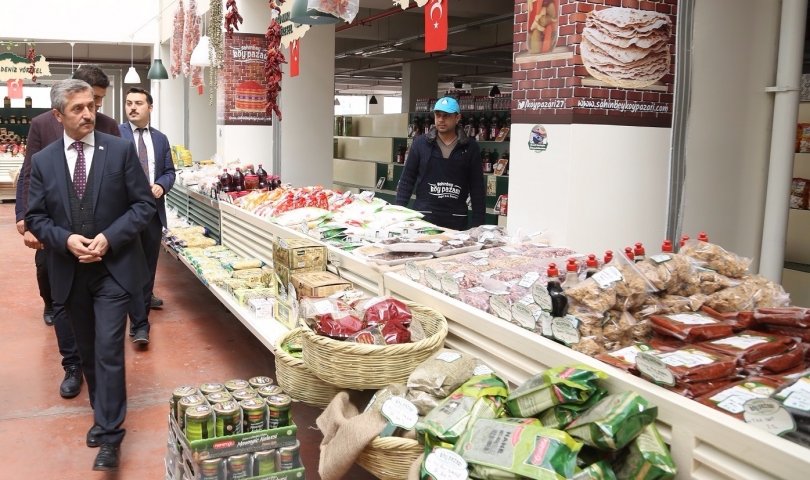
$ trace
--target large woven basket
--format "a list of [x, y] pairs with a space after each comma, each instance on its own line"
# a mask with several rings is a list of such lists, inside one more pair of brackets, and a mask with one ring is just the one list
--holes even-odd
[[297, 328], [280, 337], [275, 345], [276, 367], [276, 378], [279, 385], [284, 391], [294, 399], [318, 407], [326, 407], [341, 390], [322, 381], [307, 368], [303, 360], [292, 356], [281, 347], [285, 343], [303, 337], [302, 329]]
[[424, 451], [424, 447], [419, 445], [416, 440], [406, 439], [395, 437], [388, 437], [384, 438], [375, 438], [361, 453], [356, 462], [365, 469], [381, 480], [403, 480], [408, 478], [409, 469], [413, 463]]
[[410, 374], [416, 367], [442, 348], [447, 334], [447, 323], [445, 317], [433, 309], [411, 302], [403, 302], [410, 308], [413, 318], [420, 322], [426, 335], [426, 339], [413, 343], [383, 346], [338, 341], [315, 333], [304, 325], [303, 354], [307, 368], [323, 381], [338, 387], [359, 390], [384, 388], [392, 383], [404, 383]]

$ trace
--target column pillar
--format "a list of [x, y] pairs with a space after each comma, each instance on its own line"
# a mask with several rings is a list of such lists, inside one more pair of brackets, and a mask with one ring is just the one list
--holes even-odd
[[434, 59], [403, 64], [402, 69], [402, 112], [409, 112], [415, 111], [416, 98], [432, 98], [437, 95], [438, 85], [438, 61]]

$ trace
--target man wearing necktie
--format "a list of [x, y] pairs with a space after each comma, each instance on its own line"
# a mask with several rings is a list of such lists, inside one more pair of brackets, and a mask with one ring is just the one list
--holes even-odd
[[25, 219], [27, 228], [46, 246], [53, 300], [64, 305], [76, 340], [94, 414], [94, 423], [86, 435], [87, 446], [102, 446], [93, 465], [93, 470], [116, 470], [119, 465], [120, 445], [125, 434], [123, 427], [126, 411], [126, 389], [124, 355], [124, 334], [131, 297], [142, 291], [148, 280], [148, 270], [139, 235], [155, 214], [155, 201], [132, 143], [94, 130], [96, 119], [93, 91], [88, 83], [76, 79], [58, 81], [51, 89], [52, 112], [64, 128], [63, 138], [44, 148], [32, 158], [28, 208]]
[[141, 233], [141, 240], [149, 269], [150, 278], [141, 295], [134, 295], [130, 311], [130, 333], [135, 343], [145, 345], [149, 343], [150, 324], [149, 316], [162, 235], [162, 229], [167, 226], [165, 208], [165, 196], [172, 187], [175, 180], [175, 169], [172, 161], [168, 138], [162, 133], [150, 126], [150, 117], [153, 107], [153, 99], [149, 92], [139, 87], [132, 87], [128, 90], [125, 100], [125, 107], [129, 121], [119, 126], [122, 138], [134, 141], [142, 170], [149, 183], [156, 202], [157, 213]]

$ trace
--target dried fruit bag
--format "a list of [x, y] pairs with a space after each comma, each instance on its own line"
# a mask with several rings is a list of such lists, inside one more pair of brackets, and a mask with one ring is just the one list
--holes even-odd
[[657, 407], [651, 405], [642, 397], [633, 391], [609, 396], [602, 400], [570, 424], [565, 430], [573, 437], [582, 440], [585, 444], [599, 449], [615, 451], [625, 447], [640, 434], [643, 429], [657, 418]]
[[524, 418], [533, 416], [559, 404], [582, 404], [598, 391], [597, 380], [608, 378], [605, 373], [585, 365], [575, 365], [571, 366], [562, 366], [551, 369], [532, 377], [519, 387], [511, 392], [507, 400], [507, 408], [513, 417]]
[[613, 464], [617, 480], [666, 480], [673, 479], [678, 473], [673, 459], [655, 426], [651, 424], [646, 427], [630, 445], [626, 456]]

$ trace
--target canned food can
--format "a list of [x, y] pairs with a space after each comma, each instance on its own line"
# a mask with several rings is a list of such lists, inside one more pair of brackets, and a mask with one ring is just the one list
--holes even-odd
[[271, 474], [276, 472], [276, 450], [266, 450], [268, 451], [255, 452], [253, 455], [253, 475], [256, 476]]
[[233, 399], [232, 395], [226, 391], [221, 392], [216, 392], [206, 395], [206, 399], [213, 405], [231, 400]]
[[334, 117], [334, 128], [333, 135], [336, 136], [343, 136], [343, 117], [338, 115]]
[[197, 394], [198, 392], [196, 388], [192, 386], [181, 386], [173, 390], [172, 401], [171, 399], [170, 405], [172, 409], [172, 415], [174, 416], [175, 420], [179, 421], [181, 419], [178, 415], [178, 405], [180, 400], [184, 397]]
[[242, 454], [229, 457], [228, 460], [228, 474], [227, 476], [228, 480], [240, 480], [248, 478], [252, 476], [251, 459], [249, 454]]
[[300, 442], [296, 440], [295, 445], [287, 447], [281, 447], [276, 450], [276, 464], [277, 472], [281, 472], [301, 467], [300, 458]]
[[238, 379], [234, 379], [226, 382], [225, 387], [229, 392], [233, 392], [237, 390], [249, 388], [250, 387], [249, 383], [245, 380]]
[[225, 459], [221, 458], [211, 459], [203, 460], [200, 465], [200, 471], [201, 473], [200, 480], [225, 480], [226, 476], [225, 469]]
[[184, 397], [179, 401], [178, 406], [178, 413], [177, 417], [178, 425], [181, 431], [185, 432], [185, 414], [187, 409], [193, 407], [206, 404], [206, 399], [202, 396], [197, 394]]
[[260, 398], [253, 398], [241, 401], [239, 404], [242, 410], [243, 422], [243, 433], [263, 430], [267, 429], [267, 405], [264, 399]]
[[343, 119], [343, 133], [341, 133], [345, 136], [353, 136], [353, 125], [352, 127], [353, 120], [351, 116], [344, 116]]
[[284, 393], [280, 386], [276, 385], [268, 385], [258, 389], [257, 392], [261, 397], [266, 399], [271, 396], [278, 395]]
[[239, 405], [236, 401], [230, 400], [214, 405], [214, 412], [216, 416], [216, 437], [228, 436], [242, 433], [242, 412]]
[[200, 393], [207, 396], [213, 393], [226, 391], [224, 385], [220, 383], [203, 383], [199, 388]]
[[188, 440], [191, 441], [212, 438], [215, 436], [215, 431], [214, 412], [212, 408], [206, 404], [188, 407], [185, 413], [185, 433]]
[[291, 397], [285, 394], [280, 394], [267, 397], [268, 419], [268, 428], [276, 428], [289, 426], [290, 420]]
[[248, 380], [249, 384], [253, 389], [257, 390], [265, 386], [272, 385], [273, 381], [270, 377], [264, 376], [257, 376]]
[[238, 390], [231, 392], [232, 398], [238, 402], [240, 401], [258, 397], [258, 394], [252, 388], [248, 387], [249, 388]]

